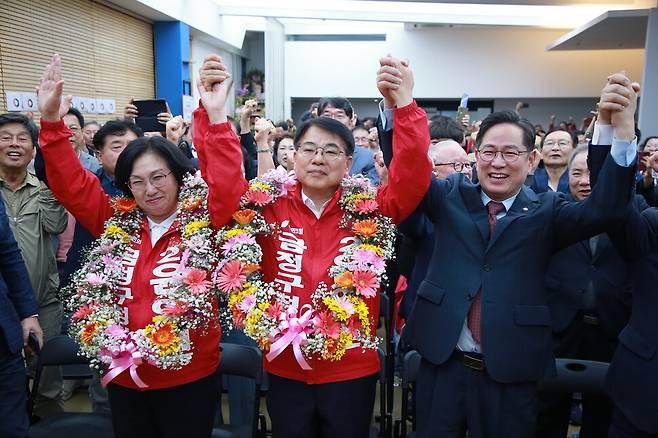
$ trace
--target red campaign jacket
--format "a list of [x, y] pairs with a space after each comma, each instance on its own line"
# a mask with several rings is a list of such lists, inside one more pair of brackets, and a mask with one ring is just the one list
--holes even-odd
[[[82, 167], [68, 139], [72, 135], [63, 122], [49, 122], [41, 120], [40, 144], [46, 165], [46, 172], [52, 192], [62, 205], [75, 216], [77, 220], [97, 238], [102, 234], [105, 221], [112, 216], [111, 199], [103, 190], [97, 177]], [[182, 237], [177, 230], [178, 221], [174, 222], [169, 230], [161, 237], [152, 249], [148, 221], [144, 218], [140, 235], [133, 236], [132, 251], [123, 258], [128, 278], [123, 294], [126, 298], [121, 305], [127, 310], [128, 326], [131, 331], [145, 327], [160, 308], [156, 292], [176, 270], [181, 255], [177, 245]], [[190, 331], [190, 339], [193, 345], [193, 358], [190, 364], [180, 370], [162, 370], [145, 362], [137, 368], [138, 375], [148, 386], [147, 390], [172, 387], [198, 380], [211, 374], [217, 369], [220, 357], [219, 346], [221, 334], [219, 326], [215, 324], [202, 336], [198, 330]], [[119, 374], [112, 382], [129, 388], [140, 389], [132, 380], [128, 371]]]
[[[278, 224], [282, 231], [276, 236], [259, 236], [259, 242], [263, 250], [263, 271], [265, 280], [279, 282], [285, 291], [298, 298], [300, 307], [311, 302], [311, 295], [321, 280], [329, 287], [333, 284], [328, 272], [342, 248], [351, 243], [354, 234], [350, 231], [339, 227], [342, 211], [338, 203], [342, 189], [335, 193], [318, 220], [302, 200], [300, 186], [264, 209], [264, 216], [268, 222]], [[383, 213], [398, 223], [410, 214], [417, 207], [429, 186], [431, 166], [427, 153], [429, 138], [426, 113], [414, 103], [395, 110], [393, 147], [395, 148], [394, 157], [402, 157], [404, 161], [394, 158], [389, 170], [389, 184], [378, 189], [377, 199]], [[214, 217], [231, 215], [239, 206], [239, 198], [249, 187], [241, 172], [240, 145], [229, 123], [210, 125], [205, 110], [201, 107], [195, 113], [194, 143], [199, 155], [202, 173], [209, 185], [209, 205], [215, 210], [219, 199], [235, 208], [222, 212], [215, 212]], [[265, 361], [266, 370], [275, 375], [312, 384], [320, 384], [354, 379], [377, 373], [380, 366], [377, 352], [356, 347], [348, 350], [340, 361], [309, 360], [312, 370], [304, 371], [294, 358], [292, 347], [288, 348], [271, 362]], [[379, 296], [366, 300], [373, 328], [379, 315]], [[300, 272], [291, 275], [291, 266], [296, 266]], [[281, 264], [287, 264], [285, 271], [280, 269]]]

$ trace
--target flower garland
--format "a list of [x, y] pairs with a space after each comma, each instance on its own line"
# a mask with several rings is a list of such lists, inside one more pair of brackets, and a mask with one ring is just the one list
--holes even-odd
[[122, 259], [130, 252], [134, 238], [139, 237], [144, 215], [133, 198], [117, 197], [113, 202], [114, 215], [106, 221], [104, 231], [85, 256], [83, 265], [75, 274], [65, 293], [70, 294], [66, 305], [73, 311], [70, 332], [80, 345], [80, 354], [90, 359], [96, 369], [102, 364], [110, 365], [103, 379], [104, 385], [128, 368], [134, 382], [141, 388], [148, 386], [138, 377], [137, 369], [144, 361], [161, 369], [177, 370], [190, 363], [193, 354], [191, 342], [181, 333], [186, 330], [207, 327], [215, 316], [213, 303], [218, 291], [206, 278], [218, 260], [207, 208], [207, 185], [199, 173], [186, 175], [180, 191], [177, 220], [181, 237], [179, 245], [182, 255], [177, 271], [164, 289], [165, 295], [158, 297], [168, 301], [163, 307], [163, 314], [154, 316], [151, 323], [140, 329], [131, 332], [125, 325], [121, 304], [120, 285], [126, 274]]
[[298, 309], [294, 306], [290, 295], [282, 292], [277, 284], [264, 282], [260, 266], [262, 251], [256, 240], [256, 235], [276, 232], [275, 226], [267, 224], [263, 215], [263, 209], [285, 195], [297, 182], [280, 170], [274, 170], [259, 178], [252, 180], [246, 193], [242, 196], [239, 209], [234, 215], [232, 224], [219, 231], [217, 237], [223, 258], [215, 274], [219, 289], [227, 294], [226, 317], [257, 342], [261, 349], [268, 352], [267, 359], [271, 361], [291, 344], [297, 361], [303, 369], [311, 369], [306, 359], [340, 360], [349, 346], [358, 342], [364, 348], [375, 349], [377, 345], [371, 316], [363, 299], [377, 296], [381, 279], [385, 278], [385, 260], [394, 257], [395, 229], [391, 219], [380, 214], [376, 197], [376, 188], [361, 174], [341, 180], [342, 193], [338, 203], [344, 212], [339, 227], [352, 230], [356, 239], [328, 270], [333, 283], [329, 286], [321, 282], [311, 297], [313, 303]]

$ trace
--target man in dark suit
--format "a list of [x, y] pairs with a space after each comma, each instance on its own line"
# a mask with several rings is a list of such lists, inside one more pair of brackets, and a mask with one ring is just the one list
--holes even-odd
[[[549, 309], [551, 313], [556, 357], [610, 362], [617, 344], [617, 337], [628, 321], [632, 294], [629, 268], [606, 234], [600, 234], [561, 250], [552, 257], [546, 275], [546, 286]], [[538, 438], [563, 438], [567, 435], [570, 416], [572, 394], [540, 393], [540, 410], [537, 433]], [[598, 394], [582, 394], [582, 423], [579, 437], [584, 438], [606, 437], [609, 428], [613, 405], [607, 396]], [[587, 165], [588, 147], [582, 144], [574, 150], [569, 159], [567, 172], [570, 193], [566, 199], [574, 201], [582, 201], [590, 195], [590, 175]], [[642, 196], [635, 196], [637, 207], [643, 210], [649, 207]]]
[[[538, 158], [534, 146], [534, 130], [531, 124], [511, 112], [494, 113], [482, 122], [476, 145], [477, 171], [481, 184], [471, 184], [464, 175], [453, 175], [444, 181], [433, 180], [419, 209], [434, 222], [436, 233], [435, 248], [426, 280], [419, 287], [416, 300], [403, 334], [422, 356], [417, 388], [417, 415], [418, 435], [422, 437], [459, 437], [468, 429], [470, 437], [495, 436], [534, 437], [537, 409], [536, 382], [554, 370], [550, 325], [551, 321], [543, 279], [551, 255], [559, 249], [602, 232], [622, 219], [632, 192], [635, 145], [633, 125], [636, 97], [627, 78], [622, 75], [613, 75], [603, 91], [599, 109], [623, 111], [616, 121], [612, 155], [605, 163], [599, 188], [582, 203], [568, 203], [560, 193], [536, 194], [524, 186], [524, 181]], [[390, 79], [390, 89], [395, 89], [397, 76], [394, 65], [388, 71], [385, 59], [379, 76]]]
[[[658, 279], [658, 210], [652, 208], [640, 211], [634, 203], [628, 210], [628, 215], [623, 227], [617, 232], [609, 233], [611, 239], [620, 252], [629, 262], [633, 285], [631, 313], [629, 322], [619, 335], [619, 343], [613, 357], [607, 377], [606, 386], [614, 405], [609, 438], [658, 438], [658, 294], [655, 289]], [[601, 165], [600, 156], [592, 157], [590, 151], [589, 164], [593, 186], [597, 186], [596, 178]]]
[[26, 408], [25, 368], [21, 352], [23, 347], [27, 345], [29, 333], [34, 333], [40, 346], [43, 342], [43, 335], [37, 317], [38, 307], [28, 274], [19, 249], [9, 226], [5, 208], [0, 208], [0, 371], [0, 436], [4, 438], [26, 438], [29, 425]]

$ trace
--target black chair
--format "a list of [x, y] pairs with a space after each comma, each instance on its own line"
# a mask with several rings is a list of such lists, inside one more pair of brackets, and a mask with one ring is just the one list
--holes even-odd
[[[96, 438], [112, 438], [114, 434], [110, 415], [90, 413], [59, 413], [44, 418], [30, 427], [29, 436], [33, 438], [84, 438], [92, 436]], [[46, 341], [38, 357], [32, 387], [28, 400], [28, 415], [32, 416], [34, 405], [44, 366], [63, 366], [63, 379], [82, 379], [91, 377], [92, 373], [88, 366], [89, 360], [78, 355], [78, 346], [74, 340], [67, 336], [61, 334]]]
[[[414, 350], [406, 353], [403, 360], [401, 372], [402, 373], [401, 386], [402, 393], [401, 410], [401, 418], [395, 421], [394, 428], [394, 438], [410, 437], [414, 437], [416, 428], [415, 385], [420, 364], [421, 358], [419, 353]], [[413, 432], [407, 433], [407, 422], [411, 423]]]
[[386, 409], [386, 387], [387, 381], [386, 377], [385, 356], [383, 349], [379, 348], [378, 352], [380, 360], [380, 370], [378, 375], [379, 393], [379, 411], [375, 418], [375, 421], [379, 427], [371, 425], [370, 432], [370, 438], [387, 438], [390, 436], [391, 422], [391, 416]]
[[[264, 436], [263, 417], [259, 414], [261, 382], [263, 373], [262, 368], [262, 354], [260, 350], [253, 346], [225, 343], [221, 343], [220, 346], [222, 352], [218, 374], [220, 383], [223, 375], [231, 375], [255, 379], [255, 389], [252, 421], [251, 424], [239, 425], [223, 424], [214, 428], [212, 434], [212, 438], [256, 438], [260, 436]], [[221, 408], [221, 391], [220, 393], [220, 410]], [[259, 429], [259, 420], [261, 426]]]
[[563, 358], [556, 358], [557, 376], [540, 382], [540, 390], [548, 392], [575, 393], [584, 393], [601, 394], [605, 393], [604, 388], [604, 381], [610, 364], [602, 362], [584, 360]]

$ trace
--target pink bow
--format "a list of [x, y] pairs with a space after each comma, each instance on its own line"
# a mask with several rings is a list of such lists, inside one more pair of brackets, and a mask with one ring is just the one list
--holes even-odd
[[288, 345], [292, 344], [295, 358], [302, 369], [307, 370], [312, 369], [305, 359], [301, 350], [301, 345], [307, 344], [307, 334], [313, 333], [314, 327], [313, 310], [311, 306], [307, 304], [301, 308], [301, 316], [297, 317], [297, 308], [293, 306], [289, 307], [285, 313], [282, 313], [280, 317], [281, 321], [273, 336], [282, 335], [271, 345], [269, 353], [266, 356], [267, 360], [271, 362], [286, 349]]
[[104, 387], [117, 376], [127, 369], [129, 369], [131, 377], [137, 386], [141, 388], [145, 388], [149, 386], [143, 382], [137, 373], [137, 368], [142, 362], [142, 356], [137, 347], [132, 341], [123, 344], [118, 356], [113, 355], [112, 361], [109, 367], [109, 372], [103, 376], [101, 382]]

